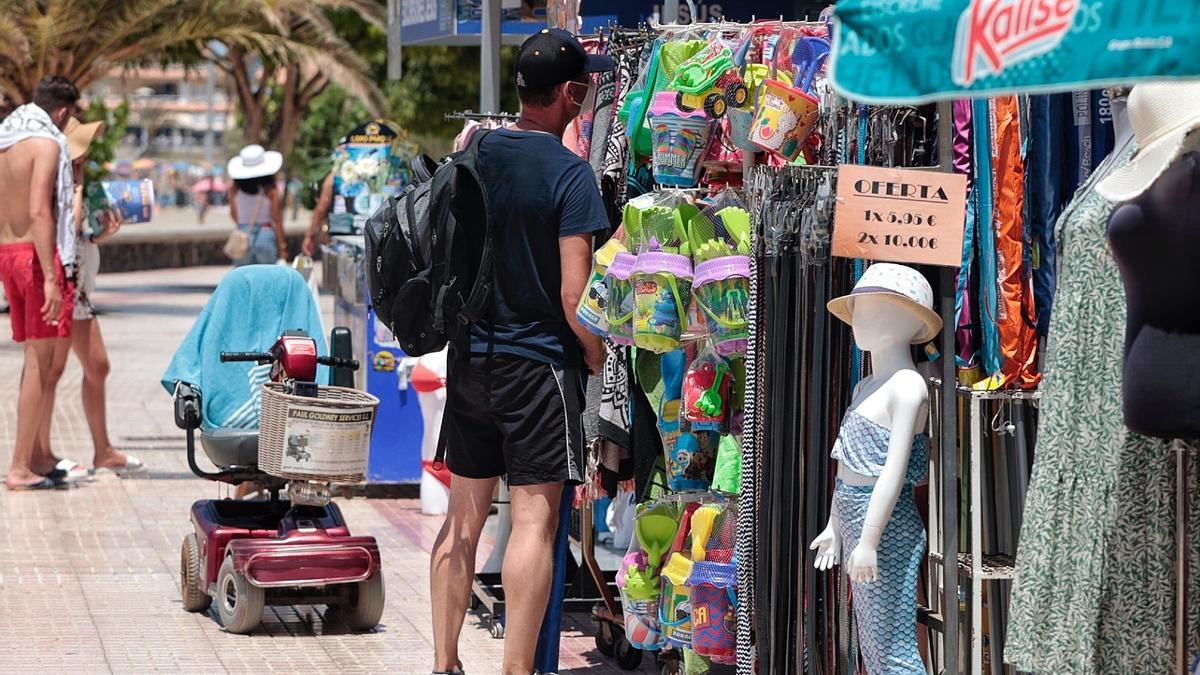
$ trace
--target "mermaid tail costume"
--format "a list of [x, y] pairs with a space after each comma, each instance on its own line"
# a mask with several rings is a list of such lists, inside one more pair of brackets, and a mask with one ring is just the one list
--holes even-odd
[[[927, 479], [928, 461], [928, 436], [915, 435], [903, 488], [881, 538], [878, 551], [878, 580], [870, 583], [851, 582], [853, 604], [863, 656], [869, 675], [925, 675], [926, 669], [917, 648], [916, 631], [916, 590], [920, 563], [926, 547], [926, 533], [915, 504], [912, 486]], [[832, 456], [854, 472], [869, 477], [880, 477], [886, 458], [891, 431], [852, 410], [844, 418]], [[849, 485], [838, 479], [833, 498], [833, 510], [838, 520], [842, 542], [842, 568], [846, 570], [850, 555], [859, 542], [873, 487]]]

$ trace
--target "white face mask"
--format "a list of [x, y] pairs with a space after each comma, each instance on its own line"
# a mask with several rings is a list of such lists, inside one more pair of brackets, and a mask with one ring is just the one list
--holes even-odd
[[[579, 110], [577, 114], [581, 114], [594, 108], [597, 90], [596, 84], [594, 80], [589, 78], [588, 89], [585, 97], [582, 102], [578, 104]], [[573, 97], [571, 102], [574, 102]]]

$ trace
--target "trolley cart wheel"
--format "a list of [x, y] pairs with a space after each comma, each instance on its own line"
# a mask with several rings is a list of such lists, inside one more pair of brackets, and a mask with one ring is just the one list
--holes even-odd
[[350, 600], [344, 607], [344, 619], [347, 626], [353, 630], [360, 631], [371, 629], [378, 625], [382, 616], [385, 604], [385, 591], [382, 573], [378, 572], [366, 580], [356, 583], [352, 591]]
[[630, 644], [623, 631], [617, 631], [615, 639], [615, 658], [619, 667], [623, 670], [632, 670], [636, 669], [640, 666], [643, 656], [642, 650], [634, 647]]
[[603, 620], [598, 620], [598, 630], [595, 639], [596, 648], [602, 654], [608, 657], [614, 656], [615, 652], [615, 631], [614, 627], [610, 622]]
[[491, 636], [495, 639], [503, 639], [504, 635], [504, 624], [497, 618], [493, 618], [489, 629]]
[[694, 111], [694, 108], [685, 104], [684, 92], [677, 92], [675, 102], [678, 109], [683, 112], [688, 113]]
[[477, 611], [481, 606], [480, 600], [476, 594], [472, 592], [469, 597], [469, 607], [470, 611]]
[[726, 100], [728, 104], [736, 108], [743, 108], [749, 99], [749, 92], [746, 86], [740, 82], [736, 82], [729, 85], [726, 89]]
[[200, 581], [201, 574], [199, 550], [197, 539], [195, 533], [189, 533], [183, 540], [181, 555], [181, 596], [183, 608], [189, 612], [200, 612], [208, 609], [211, 604], [212, 599], [201, 586]]
[[712, 93], [705, 98], [704, 105], [704, 110], [707, 115], [713, 118], [720, 118], [725, 115], [727, 108], [727, 104], [724, 97], [718, 93]]
[[265, 595], [263, 589], [254, 586], [242, 575], [235, 571], [232, 557], [226, 556], [219, 572], [216, 590], [218, 615], [226, 631], [237, 634], [248, 634], [262, 623]]

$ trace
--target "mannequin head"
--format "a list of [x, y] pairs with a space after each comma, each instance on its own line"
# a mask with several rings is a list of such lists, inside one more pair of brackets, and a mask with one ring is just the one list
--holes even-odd
[[857, 345], [862, 351], [871, 352], [898, 344], [907, 348], [924, 329], [924, 324], [917, 314], [905, 306], [880, 296], [864, 295], [854, 299], [852, 319], [853, 336]]

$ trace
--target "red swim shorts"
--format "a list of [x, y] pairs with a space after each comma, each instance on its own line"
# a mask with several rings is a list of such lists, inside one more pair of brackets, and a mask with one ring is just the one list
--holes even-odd
[[62, 305], [57, 322], [51, 325], [42, 319], [41, 310], [45, 300], [43, 287], [44, 278], [34, 245], [30, 243], [0, 245], [0, 275], [10, 306], [13, 341], [19, 343], [30, 339], [69, 338], [71, 334], [74, 294], [73, 288], [67, 278], [60, 260], [55, 256], [55, 265], [58, 283], [62, 297]]

